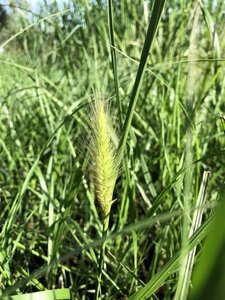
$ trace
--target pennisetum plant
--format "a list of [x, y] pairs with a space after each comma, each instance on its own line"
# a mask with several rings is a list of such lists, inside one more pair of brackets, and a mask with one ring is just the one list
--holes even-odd
[[[120, 167], [120, 158], [118, 154], [115, 132], [112, 127], [111, 117], [109, 111], [109, 106], [107, 101], [100, 98], [99, 96], [94, 101], [90, 103], [90, 108], [91, 106], [87, 127], [88, 135], [87, 158], [88, 163], [86, 168], [88, 172], [90, 180], [91, 180], [94, 186], [97, 205], [99, 207], [103, 224], [103, 239], [108, 231], [110, 213], [113, 202], [113, 193]], [[101, 249], [99, 265], [99, 271], [96, 292], [96, 300], [98, 297], [101, 286], [101, 282], [102, 270], [104, 262], [105, 242], [103, 242]]]
[[[90, 127], [90, 143], [88, 149], [88, 155], [91, 162], [90, 166], [93, 182], [95, 187], [97, 202], [100, 208], [103, 220], [103, 238], [107, 231], [109, 222], [110, 212], [113, 201], [113, 192], [118, 174], [120, 165], [125, 148], [134, 112], [147, 64], [150, 49], [155, 36], [165, 2], [165, 0], [155, 0], [151, 17], [141, 55], [138, 69], [130, 99], [128, 108], [122, 128], [122, 132], [120, 140], [117, 146], [113, 143], [110, 119], [107, 103], [97, 97], [92, 106], [92, 121]], [[99, 273], [97, 287], [95, 295], [95, 299], [98, 299], [101, 285], [101, 277], [104, 259], [105, 246], [105, 242], [103, 242], [101, 252], [99, 266]], [[111, 7], [111, 0], [109, 7], [110, 29], [112, 44], [114, 44], [113, 31], [113, 21]], [[118, 93], [117, 71], [116, 68], [115, 53], [113, 49], [112, 51], [114, 75], [115, 77], [115, 85]], [[120, 109], [121, 109], [121, 104], [118, 100]]]

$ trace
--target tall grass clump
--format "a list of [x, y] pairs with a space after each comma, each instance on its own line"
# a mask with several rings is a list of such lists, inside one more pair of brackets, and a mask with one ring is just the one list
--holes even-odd
[[[22, 294], [21, 298], [26, 299], [26, 294], [44, 292], [54, 300], [65, 289], [69, 289], [74, 299], [160, 299], [165, 300], [225, 299], [223, 287], [224, 277], [224, 207], [217, 202], [224, 202], [225, 188], [224, 175], [225, 155], [224, 123], [225, 105], [225, 39], [224, 22], [225, 0], [181, 1], [150, 0], [92, 1], [75, 0], [67, 1], [39, 1], [34, 12], [25, 1], [19, 0], [10, 7], [0, 7], [10, 13], [6, 28], [0, 27], [0, 47], [4, 50], [0, 55], [0, 162], [0, 300], [15, 294]], [[105, 101], [98, 95], [106, 95], [113, 100]], [[84, 135], [85, 143], [74, 142]], [[119, 130], [114, 129], [114, 119], [118, 123]], [[81, 156], [83, 161], [82, 170], [78, 164]], [[71, 297], [68, 290], [67, 295], [60, 298], [66, 299]], [[219, 209], [219, 214], [213, 212], [216, 205]], [[93, 101], [93, 86], [97, 94]], [[88, 117], [85, 109], [89, 102]]]

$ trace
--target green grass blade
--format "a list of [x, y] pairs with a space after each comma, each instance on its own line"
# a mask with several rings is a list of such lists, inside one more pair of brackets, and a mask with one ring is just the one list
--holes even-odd
[[19, 192], [16, 197], [10, 210], [10, 216], [7, 220], [7, 221], [4, 225], [1, 232], [0, 231], [0, 236], [5, 237], [7, 236], [9, 231], [16, 219], [17, 215], [17, 211], [18, 211], [21, 204], [22, 199], [31, 179], [38, 164], [45, 150], [51, 144], [55, 137], [58, 131], [67, 121], [71, 119], [71, 117], [81, 109], [85, 104], [80, 106], [76, 109], [69, 115], [64, 118], [63, 122], [61, 122], [59, 126], [55, 129], [55, 131], [43, 147], [38, 156], [34, 162], [26, 176], [26, 177], [20, 191]]
[[[196, 251], [196, 247], [194, 247], [190, 253], [185, 257], [181, 254], [181, 261], [182, 259], [181, 270], [179, 276], [178, 285], [174, 299], [183, 299], [185, 300], [187, 298], [188, 292], [190, 285], [190, 280], [192, 272], [194, 261]], [[204, 210], [204, 206], [206, 198], [206, 190], [210, 173], [205, 171], [203, 175], [202, 181], [198, 197], [196, 204], [196, 207], [200, 209], [195, 210], [192, 221], [191, 227], [189, 233], [189, 239], [193, 235], [200, 226], [201, 224]]]
[[42, 22], [49, 21], [47, 20], [57, 16], [62, 15], [69, 12], [70, 10], [68, 9], [63, 11], [55, 13], [54, 13], [46, 17], [41, 19], [37, 22], [30, 24], [29, 25], [24, 27], [25, 28], [21, 28], [18, 32], [13, 35], [8, 39], [0, 45], [0, 47], [4, 48], [7, 45], [11, 42], [16, 38], [21, 35], [25, 32], [38, 25]]
[[10, 296], [6, 297], [1, 297], [0, 299], [3, 300], [45, 300], [67, 300], [71, 299], [70, 290], [68, 289], [57, 289], [55, 290], [50, 290], [38, 292], [31, 293], [19, 295]]
[[142, 82], [147, 64], [148, 55], [155, 36], [162, 13], [165, 2], [165, 0], [155, 0], [154, 5], [150, 21], [145, 40], [142, 52], [138, 69], [136, 77], [131, 96], [125, 121], [123, 126], [122, 135], [118, 148], [118, 152], [122, 159], [123, 152], [124, 152], [131, 124], [135, 109], [136, 104], [139, 94]]
[[[180, 259], [181, 251], [178, 251], [160, 271], [154, 276], [151, 279], [144, 287], [130, 297], [128, 298], [131, 300], [140, 300], [147, 299], [160, 288], [169, 276], [174, 273], [179, 265]], [[207, 234], [212, 221], [212, 217], [210, 217], [196, 232], [192, 237], [189, 242], [188, 246], [184, 250], [187, 255], [194, 247], [200, 243]]]
[[221, 54], [221, 51], [218, 36], [216, 29], [216, 25], [208, 9], [205, 6], [207, 5], [203, 5], [203, 4], [200, 0], [200, 3], [204, 18], [207, 25], [211, 40], [212, 40], [214, 48], [215, 48], [216, 53], [216, 57], [220, 58]]
[[108, 14], [109, 32], [111, 46], [110, 49], [111, 54], [112, 70], [113, 68], [114, 82], [115, 90], [117, 102], [119, 109], [119, 118], [121, 125], [122, 123], [122, 107], [120, 98], [119, 93], [119, 85], [117, 67], [117, 61], [115, 48], [114, 29], [114, 22], [112, 4], [112, 0], [108, 0]]
[[[133, 233], [131, 231], [139, 231], [145, 228], [150, 228], [158, 222], [166, 222], [170, 221], [174, 217], [179, 217], [182, 215], [182, 211], [180, 210], [178, 211], [169, 212], [153, 217], [149, 217], [135, 223], [127, 226], [120, 231], [110, 234], [103, 238], [98, 239], [91, 243], [86, 244], [80, 247], [77, 247], [72, 251], [61, 257], [62, 258], [52, 260], [50, 266], [52, 266], [59, 263], [59, 262], [63, 263], [69, 260], [74, 257], [74, 255], [81, 253], [83, 250], [87, 250], [91, 248], [95, 248], [101, 245], [107, 240], [113, 240], [120, 236]], [[179, 260], [181, 252], [179, 251], [174, 256], [163, 268], [160, 272], [155, 275], [150, 282], [148, 282], [144, 288], [144, 291], [140, 290], [137, 294], [147, 293], [149, 295], [153, 294], [163, 283], [168, 276], [175, 271], [179, 264]], [[211, 223], [211, 216], [196, 232], [190, 240], [190, 242], [186, 250], [188, 254], [197, 244], [201, 242], [208, 232], [208, 228]], [[17, 282], [14, 286], [8, 289], [4, 293], [11, 293], [21, 286], [23, 286], [32, 279], [40, 277], [47, 272], [49, 265], [45, 265], [40, 268], [31, 274], [29, 277]], [[131, 298], [134, 299], [145, 299], [143, 298]]]
[[225, 189], [224, 186], [221, 192], [221, 200], [216, 209], [214, 219], [210, 227], [208, 236], [205, 242], [199, 262], [194, 272], [193, 281], [193, 290], [191, 291], [190, 300], [207, 299], [205, 300], [216, 299], [225, 299], [225, 269], [224, 265], [225, 261], [225, 223], [224, 219], [225, 213], [225, 204], [224, 197]]

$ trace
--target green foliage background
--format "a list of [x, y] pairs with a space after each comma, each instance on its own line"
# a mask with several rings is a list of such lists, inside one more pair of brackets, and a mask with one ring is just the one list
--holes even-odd
[[[109, 2], [79, 0], [62, 5], [42, 3], [39, 12], [32, 13], [22, 2], [12, 6], [7, 27], [0, 32], [2, 46], [5, 50], [0, 56], [0, 133], [0, 208], [0, 288], [3, 294], [33, 292], [46, 289], [69, 287], [75, 299], [94, 299], [102, 224], [94, 203], [94, 192], [87, 178], [82, 175], [80, 165], [86, 151], [79, 139], [83, 139], [83, 128], [86, 112], [84, 107], [97, 89], [104, 98], [111, 98], [111, 112], [118, 135], [123, 136], [123, 127], [139, 64], [154, 1], [112, 1], [114, 37], [115, 48], [112, 44], [112, 31], [109, 26]], [[224, 59], [225, 39], [224, 35], [225, 1], [166, 1], [148, 59], [129, 134], [122, 173], [116, 185], [114, 196], [117, 201], [113, 204], [102, 286], [102, 299], [125, 299], [133, 294], [133, 299], [179, 299], [179, 280], [189, 287], [189, 281], [184, 283], [180, 266], [184, 260], [183, 249], [198, 245], [194, 261], [194, 268], [204, 246], [201, 242], [208, 233], [209, 221], [216, 203], [224, 200], [224, 122], [220, 117], [224, 111]], [[204, 170], [211, 172], [204, 198], [206, 206], [200, 226], [191, 246], [188, 236]], [[145, 298], [138, 293], [146, 283], [150, 292]], [[114, 49], [116, 57], [116, 78], [111, 59]], [[122, 124], [120, 124], [118, 96], [122, 105]], [[168, 271], [166, 263], [171, 262], [176, 261]], [[218, 244], [222, 243], [223, 236], [218, 235]], [[224, 226], [224, 220], [220, 217], [220, 225]]]

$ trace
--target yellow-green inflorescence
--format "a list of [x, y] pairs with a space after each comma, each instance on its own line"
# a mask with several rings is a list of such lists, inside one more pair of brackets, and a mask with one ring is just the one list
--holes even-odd
[[90, 143], [88, 147], [89, 154], [90, 158], [91, 170], [92, 175], [95, 189], [96, 199], [100, 208], [102, 216], [104, 221], [104, 226], [106, 230], [108, 227], [108, 223], [112, 202], [113, 204], [113, 193], [119, 169], [118, 159], [116, 151], [117, 151], [116, 147], [112, 140], [112, 130], [110, 117], [107, 103], [101, 99], [97, 99], [92, 106], [92, 115], [90, 119], [91, 123], [90, 130], [91, 130], [90, 139]]

